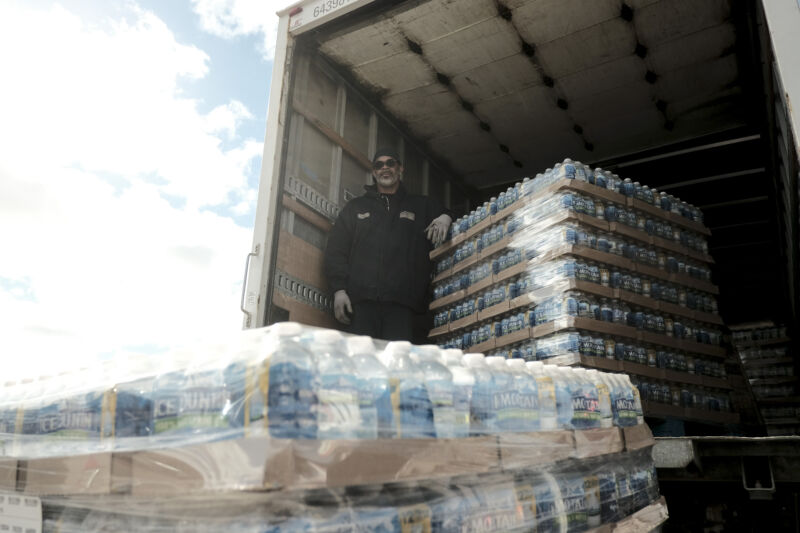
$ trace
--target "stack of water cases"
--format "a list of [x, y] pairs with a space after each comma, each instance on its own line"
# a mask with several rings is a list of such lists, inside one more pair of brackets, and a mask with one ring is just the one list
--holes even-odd
[[744, 371], [767, 431], [767, 435], [800, 435], [800, 392], [798, 388], [798, 379], [795, 373], [795, 361], [791, 350], [792, 344], [785, 326], [777, 326], [772, 323], [732, 327], [733, 342], [737, 349]]
[[[377, 531], [385, 532], [542, 531], [650, 531], [668, 517], [651, 458], [652, 436], [643, 422], [639, 392], [625, 375], [566, 367], [399, 342], [388, 343], [283, 322], [264, 329], [246, 332], [231, 342], [152, 357], [135, 358], [55, 376], [32, 376], [0, 387], [3, 453], [0, 470], [0, 499], [26, 503], [40, 497], [44, 532], [176, 531], [208, 532]], [[23, 526], [1, 506], [0, 530]]]
[[491, 355], [625, 372], [639, 389], [647, 415], [715, 423], [735, 423], [739, 416], [731, 411], [726, 368], [727, 350], [720, 345], [722, 321], [717, 313], [717, 288], [711, 281], [710, 265], [714, 262], [707, 251], [707, 235], [700, 210], [672, 196], [598, 168], [593, 169], [568, 159], [532, 179], [526, 179], [452, 224], [450, 240], [430, 254], [436, 264], [431, 307], [435, 323], [429, 337], [441, 347], [485, 352]]

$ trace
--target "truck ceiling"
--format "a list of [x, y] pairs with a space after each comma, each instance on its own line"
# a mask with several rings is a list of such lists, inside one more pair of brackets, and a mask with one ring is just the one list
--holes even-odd
[[611, 160], [636, 152], [743, 126], [747, 121], [741, 70], [736, 52], [737, 34], [728, 0], [654, 0], [504, 0], [433, 0], [403, 3], [365, 18], [364, 23], [337, 27], [335, 21], [315, 37], [321, 52], [349, 73], [374, 96], [465, 183], [479, 189], [533, 175], [567, 156], [586, 162]]

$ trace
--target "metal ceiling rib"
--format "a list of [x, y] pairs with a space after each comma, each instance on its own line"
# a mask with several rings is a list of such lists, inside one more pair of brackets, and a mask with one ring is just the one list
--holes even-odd
[[737, 59], [733, 52], [737, 37], [731, 20], [730, 0], [592, 0], [431, 0], [416, 2], [353, 30], [344, 29], [329, 37], [320, 34], [320, 50], [381, 96], [384, 106], [473, 186], [482, 187], [532, 174], [567, 156], [589, 162], [662, 145], [743, 124], [742, 112], [736, 107], [741, 96]]

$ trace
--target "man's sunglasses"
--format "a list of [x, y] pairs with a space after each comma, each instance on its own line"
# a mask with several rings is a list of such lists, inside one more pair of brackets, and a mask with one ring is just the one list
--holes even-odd
[[380, 170], [385, 166], [389, 168], [393, 168], [398, 165], [398, 161], [394, 159], [389, 159], [385, 161], [377, 161], [373, 162], [372, 167], [375, 170]]

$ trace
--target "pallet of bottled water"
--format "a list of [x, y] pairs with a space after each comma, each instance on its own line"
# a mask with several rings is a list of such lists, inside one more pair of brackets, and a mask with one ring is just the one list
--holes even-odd
[[[143, 358], [52, 377], [24, 379], [1, 388], [3, 459], [0, 466], [8, 480], [23, 479], [27, 490], [37, 492], [174, 491], [179, 481], [187, 488], [274, 487], [346, 484], [350, 480], [409, 479], [491, 471], [512, 464], [542, 464], [562, 459], [619, 452], [643, 420], [639, 394], [626, 375], [567, 368], [450, 349], [399, 342], [384, 342], [283, 322], [264, 329], [246, 332], [233, 343], [177, 352], [157, 358]], [[55, 468], [50, 460], [77, 457], [81, 460]], [[15, 468], [25, 468], [25, 477], [8, 473]]]
[[225, 533], [350, 532], [527, 532], [532, 531], [557, 533], [580, 532], [607, 533], [614, 531], [633, 533], [651, 531], [667, 518], [666, 506], [659, 494], [654, 464], [648, 452], [640, 451], [581, 461], [570, 461], [547, 467], [514, 469], [474, 476], [461, 476], [412, 482], [399, 482], [260, 494], [218, 494], [212, 501], [185, 497], [167, 500], [85, 500], [44, 499], [44, 532], [93, 533], [118, 531]]
[[436, 264], [433, 292], [434, 327], [429, 336], [438, 346], [486, 353], [492, 356], [583, 366], [630, 374], [647, 406], [663, 415], [733, 424], [739, 416], [731, 412], [730, 389], [725, 372], [726, 348], [721, 345], [721, 326], [716, 297], [719, 291], [711, 281], [710, 258], [701, 211], [683, 201], [607, 172], [566, 160], [532, 179], [527, 178], [453, 224], [449, 242], [430, 253]]

